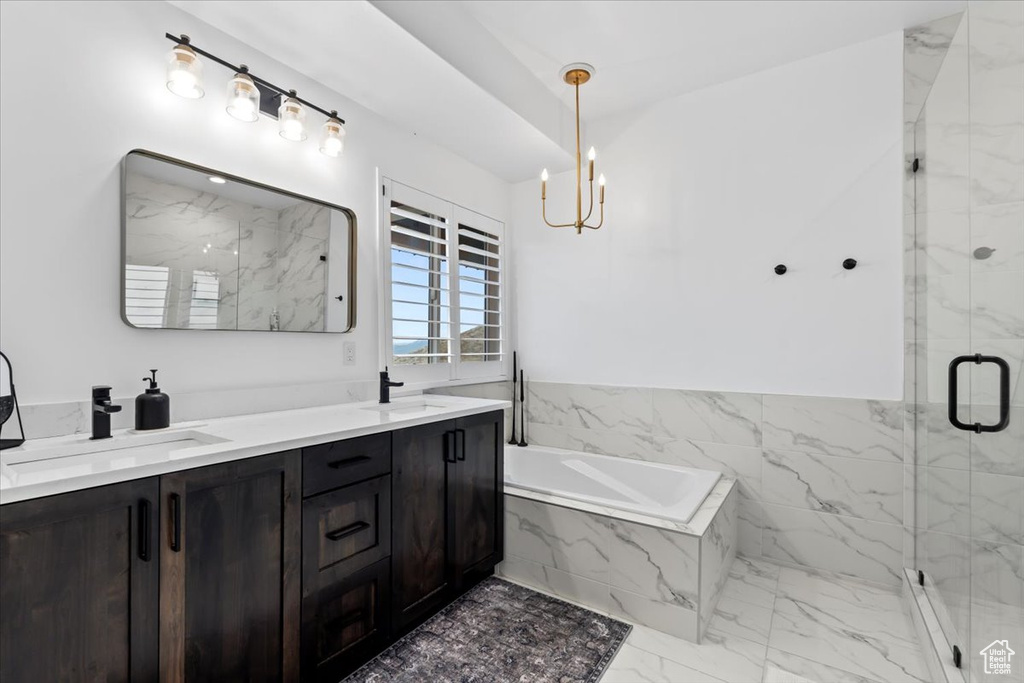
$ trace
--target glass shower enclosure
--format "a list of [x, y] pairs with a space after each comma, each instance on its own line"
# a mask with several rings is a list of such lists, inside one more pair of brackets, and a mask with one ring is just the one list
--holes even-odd
[[[938, 649], [940, 658], [959, 654], [964, 681], [1024, 681], [1024, 305], [1024, 2], [988, 0], [974, 2], [949, 26], [948, 46], [913, 128], [908, 189], [908, 312], [908, 404], [912, 405], [913, 556], [907, 562], [922, 573], [926, 593], [939, 618], [945, 641]], [[993, 652], [1012, 652], [1007, 673]]]

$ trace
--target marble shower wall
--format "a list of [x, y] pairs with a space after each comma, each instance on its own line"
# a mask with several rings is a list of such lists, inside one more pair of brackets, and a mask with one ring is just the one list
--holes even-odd
[[329, 253], [331, 210], [327, 207], [303, 201], [280, 210], [252, 205], [240, 201], [159, 181], [134, 172], [127, 176], [127, 222], [126, 256], [128, 264], [171, 268], [171, 275], [167, 297], [168, 327], [189, 327], [194, 272], [215, 275], [218, 285], [217, 327], [221, 329], [270, 330], [272, 314], [276, 311], [283, 331], [324, 331], [327, 263], [323, 258]]
[[902, 402], [706, 392], [643, 388], [560, 384], [528, 381], [527, 408], [527, 437], [530, 443], [719, 471], [738, 480], [738, 551], [744, 555], [832, 571], [872, 581], [899, 585], [903, 560], [903, 455], [904, 423]]
[[297, 331], [323, 331], [325, 322], [325, 302], [327, 278], [327, 262], [325, 258], [329, 252], [329, 243], [331, 211], [328, 207], [307, 202], [302, 202], [279, 212], [277, 238], [278, 308], [282, 330]]

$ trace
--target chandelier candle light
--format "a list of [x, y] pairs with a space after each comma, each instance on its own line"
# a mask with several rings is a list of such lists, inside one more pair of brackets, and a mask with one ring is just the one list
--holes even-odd
[[576, 136], [576, 219], [573, 223], [553, 224], [546, 217], [546, 184], [549, 176], [546, 168], [541, 173], [542, 217], [547, 225], [554, 228], [574, 227], [579, 235], [584, 227], [596, 230], [603, 226], [605, 193], [605, 176], [601, 174], [598, 181], [599, 189], [600, 221], [595, 225], [589, 225], [585, 222], [592, 216], [594, 199], [593, 185], [594, 177], [594, 166], [596, 154], [594, 147], [589, 148], [588, 157], [589, 208], [585, 217], [582, 212], [582, 168], [581, 161], [579, 87], [590, 80], [595, 72], [594, 66], [583, 63], [575, 63], [562, 68], [561, 76], [565, 82], [573, 86], [575, 90]]

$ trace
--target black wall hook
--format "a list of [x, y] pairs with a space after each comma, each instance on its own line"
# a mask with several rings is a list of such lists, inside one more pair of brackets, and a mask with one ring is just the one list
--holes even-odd
[[842, 263], [843, 268], [847, 270], [853, 270], [857, 265], [857, 260], [852, 258], [846, 258]]
[[780, 264], [775, 266], [774, 271], [777, 275], [782, 275], [787, 272], [787, 268], [784, 264]]

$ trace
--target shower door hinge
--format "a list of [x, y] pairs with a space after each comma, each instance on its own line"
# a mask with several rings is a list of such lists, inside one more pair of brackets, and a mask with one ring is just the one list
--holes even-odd
[[386, 196], [386, 186], [384, 185], [382, 185], [382, 196]]
[[925, 576], [923, 570], [918, 570], [918, 581], [920, 586], [924, 586], [925, 584]]
[[920, 167], [920, 162], [919, 158], [914, 158], [913, 162], [912, 163], [912, 171], [913, 173], [917, 173]]
[[954, 664], [958, 669], [962, 667], [962, 653], [959, 646], [953, 645], [953, 660]]

